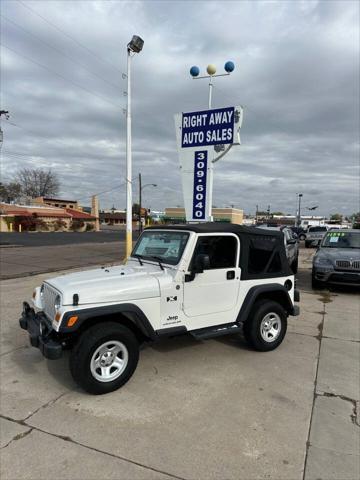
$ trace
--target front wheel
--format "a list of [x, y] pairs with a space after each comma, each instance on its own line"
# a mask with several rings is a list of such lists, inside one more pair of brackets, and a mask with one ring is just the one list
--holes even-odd
[[273, 350], [279, 346], [283, 340], [285, 336], [287, 328], [287, 315], [284, 309], [278, 302], [265, 299], [256, 302], [249, 317], [244, 325], [244, 336], [247, 341], [255, 350], [262, 351], [269, 351]]
[[96, 325], [90, 328], [82, 334], [77, 343], [72, 350], [70, 358], [70, 371], [75, 381], [86, 391], [93, 394], [102, 394], [111, 392], [119, 388], [127, 382], [135, 371], [138, 362], [139, 354], [139, 348], [138, 343], [133, 333], [127, 328], [114, 322], [104, 322]]

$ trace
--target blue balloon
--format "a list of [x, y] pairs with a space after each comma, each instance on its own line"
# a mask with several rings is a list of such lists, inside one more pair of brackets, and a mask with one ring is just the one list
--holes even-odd
[[233, 70], [234, 72], [235, 66], [234, 62], [230, 61], [229, 61], [225, 63], [224, 68], [226, 72], [231, 73]]
[[190, 70], [190, 72], [191, 76], [196, 77], [199, 75], [200, 71], [199, 67], [196, 66], [192, 66]]

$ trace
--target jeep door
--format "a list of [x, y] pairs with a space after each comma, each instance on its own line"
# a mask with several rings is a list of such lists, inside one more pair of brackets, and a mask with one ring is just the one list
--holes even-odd
[[[230, 312], [236, 307], [239, 290], [240, 282], [239, 254], [240, 244], [238, 237], [232, 234], [216, 234], [210, 235], [204, 234], [200, 234], [197, 241], [189, 268], [191, 272], [196, 256], [200, 254], [204, 254], [209, 256], [210, 264], [202, 273], [196, 273], [192, 281], [185, 281], [184, 286], [183, 310], [187, 317], [209, 316], [211, 314], [215, 314], [223, 312]], [[222, 318], [216, 315], [217, 323], [222, 323]]]

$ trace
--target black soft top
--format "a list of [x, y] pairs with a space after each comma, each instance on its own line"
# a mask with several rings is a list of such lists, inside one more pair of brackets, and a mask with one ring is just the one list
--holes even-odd
[[233, 233], [239, 237], [241, 244], [239, 265], [242, 269], [241, 276], [242, 279], [274, 278], [278, 277], [293, 275], [288, 263], [286, 256], [283, 233], [281, 231], [244, 226], [235, 224], [210, 222], [206, 223], [179, 225], [163, 225], [147, 227], [146, 230], [170, 230], [212, 234]]
[[147, 227], [146, 230], [152, 229], [177, 230], [188, 231], [198, 233], [233, 233], [239, 236], [245, 235], [269, 237], [269, 236], [273, 237], [282, 238], [284, 234], [280, 231], [263, 229], [255, 227], [251, 227], [227, 223], [207, 222], [205, 223], [180, 225], [160, 225]]

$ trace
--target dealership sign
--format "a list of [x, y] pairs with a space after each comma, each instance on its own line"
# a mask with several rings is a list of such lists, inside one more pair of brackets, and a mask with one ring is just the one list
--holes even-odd
[[185, 208], [187, 221], [211, 221], [213, 172], [214, 163], [228, 151], [233, 145], [240, 144], [239, 132], [242, 121], [242, 107], [227, 107], [202, 111], [182, 113], [175, 115], [175, 123], [183, 190]]
[[201, 146], [208, 146], [220, 144], [232, 144], [234, 136], [234, 107], [187, 113], [182, 113], [182, 128], [181, 147], [185, 148]]

